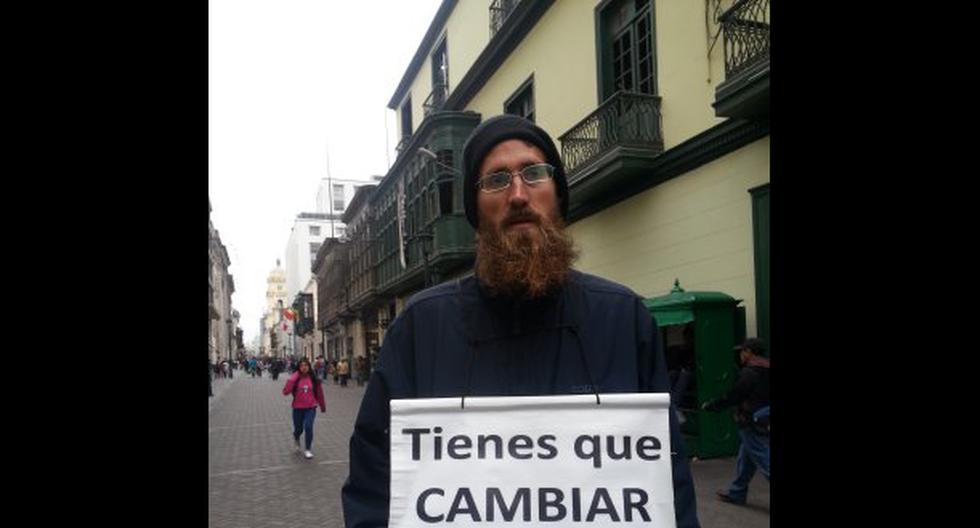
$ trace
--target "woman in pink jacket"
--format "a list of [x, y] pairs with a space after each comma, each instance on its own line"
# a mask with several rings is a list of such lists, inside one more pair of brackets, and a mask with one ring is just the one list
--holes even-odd
[[294, 429], [293, 434], [296, 451], [301, 452], [299, 436], [305, 431], [305, 445], [306, 449], [304, 455], [307, 459], [314, 458], [311, 449], [313, 437], [313, 425], [316, 414], [316, 407], [320, 406], [321, 412], [325, 412], [325, 401], [321, 381], [313, 374], [309, 360], [305, 358], [300, 360], [298, 369], [289, 378], [283, 390], [284, 396], [293, 395], [292, 405]]

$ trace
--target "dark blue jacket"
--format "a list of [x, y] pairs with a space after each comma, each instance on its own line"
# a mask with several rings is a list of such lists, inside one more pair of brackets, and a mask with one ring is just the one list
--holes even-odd
[[[479, 396], [644, 392], [670, 392], [660, 334], [639, 296], [625, 287], [591, 275], [572, 271], [565, 288], [540, 300], [520, 301], [491, 297], [473, 276], [449, 282], [415, 294], [387, 331], [376, 369], [366, 389], [350, 443], [350, 473], [341, 493], [347, 528], [386, 527], [389, 509], [389, 403], [390, 399]], [[670, 420], [675, 508], [678, 528], [698, 528], [693, 481], [675, 414], [672, 410]]]

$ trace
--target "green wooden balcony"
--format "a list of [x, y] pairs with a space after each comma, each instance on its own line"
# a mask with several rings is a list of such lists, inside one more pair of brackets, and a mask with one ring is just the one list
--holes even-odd
[[[426, 116], [371, 198], [372, 216], [374, 283], [376, 294], [380, 296], [396, 295], [436, 283], [441, 275], [471, 264], [474, 255], [473, 230], [466, 221], [462, 195], [462, 149], [466, 139], [480, 121], [480, 115], [473, 112], [437, 111]], [[424, 155], [420, 148], [433, 155]]]

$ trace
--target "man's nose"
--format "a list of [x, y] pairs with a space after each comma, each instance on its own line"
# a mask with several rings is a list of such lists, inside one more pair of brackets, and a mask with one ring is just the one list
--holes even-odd
[[521, 177], [517, 175], [514, 175], [509, 189], [508, 202], [512, 208], [519, 209], [527, 205], [529, 199], [527, 186]]

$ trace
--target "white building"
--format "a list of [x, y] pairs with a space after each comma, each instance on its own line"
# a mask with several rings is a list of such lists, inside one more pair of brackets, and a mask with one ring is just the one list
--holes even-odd
[[321, 178], [316, 197], [316, 213], [329, 215], [334, 232], [327, 231], [324, 235], [327, 237], [344, 238], [344, 225], [341, 221], [341, 217], [354, 196], [357, 187], [367, 184], [372, 182], [359, 180], [330, 178]]
[[287, 243], [285, 261], [287, 299], [294, 299], [297, 293], [305, 289], [312, 275], [311, 270], [316, 253], [325, 238], [346, 238], [346, 226], [340, 219], [353, 198], [357, 188], [371, 182], [359, 180], [331, 178], [321, 178], [316, 196], [316, 213], [300, 213], [296, 218]]
[[[285, 271], [286, 287], [284, 304], [288, 307], [297, 294], [305, 287], [311, 276], [312, 263], [317, 251], [325, 238], [329, 236], [331, 227], [334, 222], [339, 223], [339, 214], [337, 220], [332, 220], [329, 214], [323, 213], [300, 213], [295, 220], [287, 244], [285, 255]], [[333, 229], [342, 229], [342, 225], [333, 227]]]
[[[281, 266], [279, 259], [276, 259], [276, 269], [271, 271], [267, 279], [267, 305], [262, 319], [261, 328], [261, 352], [270, 355], [275, 355], [272, 349], [270, 339], [271, 333], [274, 329], [280, 318], [279, 308], [280, 303], [284, 306], [288, 306], [286, 291], [286, 280], [285, 273]], [[283, 343], [279, 339], [277, 349], [281, 349]]]

